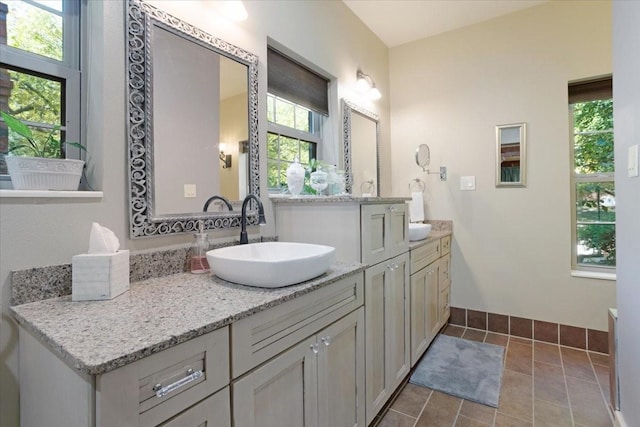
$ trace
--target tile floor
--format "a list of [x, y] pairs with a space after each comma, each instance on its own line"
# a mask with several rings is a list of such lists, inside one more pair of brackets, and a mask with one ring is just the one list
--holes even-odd
[[373, 424], [378, 427], [418, 427], [422, 426], [439, 427], [483, 427], [487, 426], [504, 427], [538, 427], [575, 426], [588, 427], [613, 426], [607, 404], [609, 400], [608, 355], [520, 338], [456, 326], [448, 325], [442, 333], [467, 339], [505, 346], [505, 368], [503, 374], [499, 405], [496, 409], [408, 383], [404, 385], [391, 402]]

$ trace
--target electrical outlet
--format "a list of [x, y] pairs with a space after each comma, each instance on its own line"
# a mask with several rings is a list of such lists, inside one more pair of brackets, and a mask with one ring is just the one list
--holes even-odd
[[195, 198], [197, 195], [197, 189], [196, 184], [185, 184], [184, 187], [184, 197], [187, 198]]
[[475, 176], [461, 176], [460, 179], [460, 190], [465, 191], [473, 191], [476, 189]]

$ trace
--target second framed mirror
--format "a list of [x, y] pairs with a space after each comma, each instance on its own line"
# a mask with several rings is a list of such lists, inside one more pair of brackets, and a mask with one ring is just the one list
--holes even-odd
[[514, 124], [500, 125], [496, 126], [496, 187], [524, 187], [526, 184], [526, 123], [516, 123]]

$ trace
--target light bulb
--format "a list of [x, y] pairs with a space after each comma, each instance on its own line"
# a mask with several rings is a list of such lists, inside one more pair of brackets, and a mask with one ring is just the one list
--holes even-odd
[[248, 14], [241, 0], [222, 0], [219, 4], [220, 10], [223, 15], [228, 19], [237, 22], [246, 20], [248, 18]]
[[380, 92], [374, 84], [372, 88], [370, 90], [368, 94], [370, 99], [373, 100], [377, 100], [381, 98], [382, 96]]
[[367, 76], [363, 73], [358, 71], [357, 76], [357, 81], [356, 88], [361, 92], [367, 92], [371, 87], [371, 85], [367, 78]]

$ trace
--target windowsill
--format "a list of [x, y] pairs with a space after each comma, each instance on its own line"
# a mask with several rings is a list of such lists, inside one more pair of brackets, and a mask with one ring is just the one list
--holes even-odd
[[76, 199], [80, 198], [91, 199], [100, 199], [104, 196], [102, 191], [60, 191], [38, 190], [22, 190], [0, 189], [0, 198], [61, 198]]
[[579, 270], [571, 270], [571, 276], [574, 277], [596, 279], [614, 281], [616, 281], [616, 273], [611, 273], [599, 272]]

